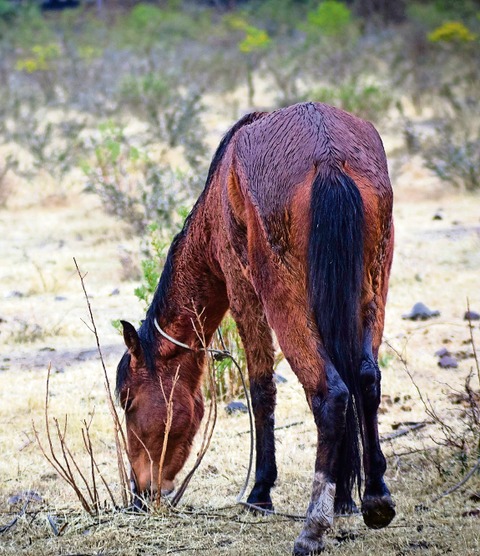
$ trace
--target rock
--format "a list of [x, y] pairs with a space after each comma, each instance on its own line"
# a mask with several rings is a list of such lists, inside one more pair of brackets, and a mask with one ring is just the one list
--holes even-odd
[[246, 405], [242, 402], [234, 401], [232, 401], [225, 407], [225, 411], [230, 415], [236, 413], [247, 413], [248, 409]]
[[43, 498], [36, 491], [30, 490], [10, 496], [8, 500], [8, 504], [12, 505], [21, 502], [31, 501], [42, 502]]
[[116, 296], [120, 294], [120, 292], [119, 288], [114, 288], [116, 289], [113, 289], [109, 295], [110, 296]]
[[440, 209], [436, 211], [432, 219], [435, 220], [443, 220], [443, 218], [444, 218], [442, 209]]
[[450, 351], [445, 347], [443, 347], [441, 348], [435, 352], [435, 356], [442, 357], [447, 355], [451, 355]]
[[274, 373], [273, 377], [276, 384], [281, 384], [286, 383], [288, 382], [286, 378], [279, 374], [275, 373]]
[[466, 311], [464, 316], [464, 320], [469, 320], [473, 321], [476, 320], [480, 320], [480, 313], [473, 311], [469, 310], [471, 311]]
[[55, 301], [59, 302], [66, 301], [67, 299], [67, 297], [59, 295], [58, 295], [54, 297]]
[[438, 366], [442, 368], [456, 368], [458, 367], [458, 363], [455, 357], [454, 357], [450, 355], [443, 355], [440, 359], [438, 363]]
[[431, 318], [439, 316], [440, 312], [437, 310], [430, 310], [426, 305], [421, 302], [417, 302], [411, 309], [410, 313], [402, 315], [402, 318], [405, 319], [417, 321], [418, 320], [427, 320]]
[[22, 298], [24, 297], [24, 293], [21, 293], [23, 292], [16, 290], [12, 290], [14, 291], [8, 292], [6, 293], [4, 297], [7, 298]]

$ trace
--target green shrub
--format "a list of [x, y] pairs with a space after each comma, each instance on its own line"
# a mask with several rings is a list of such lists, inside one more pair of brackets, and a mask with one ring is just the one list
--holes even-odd
[[[123, 128], [111, 122], [101, 125], [98, 134], [90, 139], [91, 159], [83, 163], [83, 170], [88, 180], [86, 191], [98, 194], [105, 210], [131, 225], [137, 233], [143, 234], [149, 223], [154, 222], [167, 229], [171, 229], [175, 212], [174, 208], [191, 197], [191, 190], [188, 185], [188, 176], [154, 160], [143, 150], [133, 145], [126, 136]], [[178, 185], [183, 181], [184, 187]]]
[[451, 21], [443, 24], [428, 34], [428, 41], [435, 43], [465, 43], [474, 41], [477, 38], [475, 34], [470, 31], [463, 23], [456, 21]]
[[185, 158], [192, 168], [198, 169], [205, 165], [206, 148], [204, 143], [205, 131], [200, 117], [204, 109], [200, 91], [190, 88], [184, 88], [174, 75], [148, 73], [140, 77], [129, 77], [125, 78], [120, 88], [119, 99], [120, 104], [124, 110], [137, 115], [148, 123], [150, 140], [162, 142], [168, 147], [183, 146]]
[[343, 109], [362, 118], [376, 122], [380, 122], [386, 114], [392, 103], [392, 97], [387, 91], [376, 85], [364, 85], [357, 81], [349, 81], [336, 88], [323, 87], [312, 91], [309, 97], [314, 100], [334, 105]]
[[419, 144], [426, 166], [432, 170], [441, 180], [461, 190], [472, 192], [480, 190], [480, 113], [478, 95], [478, 86], [473, 83], [464, 90], [457, 90], [452, 87], [443, 87], [443, 107], [439, 115], [433, 122], [434, 133], [423, 136], [417, 133], [415, 138]]
[[324, 36], [339, 36], [345, 31], [352, 21], [352, 15], [350, 9], [342, 2], [335, 0], [325, 0], [318, 5], [317, 9], [308, 13], [307, 20], [310, 28], [320, 31]]
[[427, 167], [431, 169], [441, 180], [459, 189], [472, 192], [480, 190], [480, 128], [475, 136], [469, 136], [465, 130], [459, 130], [456, 122], [450, 119], [446, 119], [437, 123], [435, 127], [436, 135], [426, 141], [422, 153]]

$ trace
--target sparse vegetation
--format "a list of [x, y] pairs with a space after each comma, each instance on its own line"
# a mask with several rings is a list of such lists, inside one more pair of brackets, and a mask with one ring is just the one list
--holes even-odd
[[[172, 236], [179, 230], [206, 178], [208, 159], [223, 132], [248, 109], [269, 109], [304, 100], [327, 101], [373, 121], [386, 139], [387, 154], [397, 169], [397, 243], [388, 307], [386, 336], [399, 353], [383, 345], [379, 360], [384, 380], [380, 429], [398, 516], [392, 527], [376, 532], [367, 531], [356, 517], [338, 520], [332, 536], [335, 554], [476, 554], [478, 550], [480, 426], [478, 368], [478, 323], [466, 329], [462, 296], [470, 295], [473, 309], [478, 310], [478, 193], [480, 186], [480, 57], [480, 6], [476, 0], [430, 0], [393, 2], [269, 0], [236, 4], [180, 2], [138, 4], [97, 15], [94, 7], [45, 15], [32, 4], [0, 0], [0, 268], [2, 283], [0, 314], [0, 498], [2, 555], [100, 552], [161, 554], [175, 551], [267, 555], [289, 552], [299, 525], [278, 516], [262, 518], [232, 507], [244, 477], [248, 447], [248, 423], [245, 415], [228, 416], [220, 409], [216, 431], [178, 511], [162, 506], [146, 517], [114, 512], [125, 491], [115, 465], [117, 454], [103, 388], [103, 377], [79, 301], [79, 290], [71, 253], [86, 263], [111, 381], [122, 347], [110, 321], [122, 317], [140, 320], [156, 286]], [[277, 446], [280, 473], [274, 499], [277, 510], [301, 514], [307, 506], [316, 438], [314, 423], [296, 379], [282, 360], [280, 370], [288, 382], [278, 385]], [[89, 500], [83, 513], [71, 487], [50, 469], [36, 445], [31, 423], [44, 420], [44, 376], [51, 360], [50, 415], [68, 415], [68, 439], [59, 420], [57, 448], [78, 455], [84, 450], [89, 478], [94, 467], [105, 479], [108, 489]], [[236, 368], [226, 358], [215, 367], [216, 398], [222, 402], [243, 396]], [[432, 325], [401, 320], [406, 308], [428, 295], [443, 316]], [[226, 346], [245, 369], [245, 356], [233, 321], [228, 317], [221, 326]], [[457, 369], [439, 369], [432, 354], [444, 344], [463, 353]], [[190, 468], [203, 440], [198, 438], [181, 481]], [[136, 261], [119, 262], [126, 253], [140, 253], [141, 269]], [[93, 456], [82, 436], [82, 422], [94, 445]], [[404, 372], [404, 359], [418, 389]], [[441, 206], [441, 219], [431, 220]]]

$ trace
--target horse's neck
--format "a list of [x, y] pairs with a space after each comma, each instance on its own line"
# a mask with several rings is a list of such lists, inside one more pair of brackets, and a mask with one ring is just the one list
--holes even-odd
[[203, 343], [208, 344], [228, 307], [228, 302], [225, 285], [215, 270], [215, 264], [213, 260], [213, 238], [210, 232], [210, 225], [206, 211], [203, 206], [197, 210], [184, 235], [175, 250], [170, 270], [171, 274], [168, 287], [165, 292], [161, 309], [156, 316], [162, 328], [171, 336], [177, 340], [195, 348], [201, 347]]

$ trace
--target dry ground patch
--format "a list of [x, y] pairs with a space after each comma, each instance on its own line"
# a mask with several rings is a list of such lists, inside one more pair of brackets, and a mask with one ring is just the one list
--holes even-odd
[[[92, 438], [101, 471], [118, 494], [112, 426], [105, 399], [102, 370], [95, 350], [95, 339], [82, 320], [89, 320], [84, 298], [73, 262], [75, 256], [84, 273], [112, 382], [123, 341], [109, 322], [116, 317], [138, 322], [144, 310], [133, 294], [134, 283], [122, 281], [124, 255], [136, 257], [138, 244], [119, 223], [104, 215], [95, 199], [75, 192], [55, 203], [42, 199], [29, 202], [29, 192], [23, 192], [15, 206], [0, 212], [0, 527], [10, 522], [23, 505], [11, 497], [34, 490], [42, 499], [30, 502], [24, 515], [7, 531], [0, 535], [0, 554], [248, 554], [288, 554], [302, 525], [280, 516], [266, 518], [250, 515], [234, 504], [244, 479], [248, 460], [248, 417], [226, 415], [222, 407], [211, 447], [176, 512], [161, 508], [155, 516], [104, 513], [94, 520], [83, 513], [73, 493], [50, 468], [33, 440], [32, 421], [42, 430], [46, 372], [51, 361], [51, 414], [63, 419], [68, 413], [71, 447], [81, 453], [80, 422], [93, 414]], [[452, 403], [448, 393], [460, 389], [473, 364], [468, 328], [463, 318], [467, 296], [473, 309], [480, 311], [480, 204], [478, 198], [442, 195], [430, 184], [421, 192], [423, 174], [416, 168], [414, 174], [407, 168], [398, 183], [396, 210], [396, 249], [387, 316], [384, 345], [382, 351], [384, 400], [379, 424], [382, 436], [428, 419], [417, 391], [390, 345], [405, 356], [416, 384], [449, 423], [459, 425], [464, 407]], [[461, 463], [435, 443], [442, 440], [437, 426], [428, 424], [421, 429], [382, 443], [389, 460], [388, 480], [397, 503], [397, 517], [389, 528], [381, 531], [367, 530], [358, 516], [337, 520], [328, 549], [340, 554], [480, 554], [480, 517], [461, 515], [479, 507], [480, 480], [478, 473], [462, 488], [433, 504], [432, 498], [462, 479]], [[280, 475], [273, 499], [279, 511], [302, 515], [308, 503], [316, 439], [313, 421], [297, 381], [285, 364], [281, 371], [288, 381], [278, 386], [277, 443]], [[438, 319], [412, 323], [401, 318], [419, 300], [442, 313]], [[444, 345], [462, 357], [458, 369], [439, 369], [434, 352]], [[443, 220], [432, 220], [440, 206], [443, 210]], [[480, 331], [477, 323], [473, 332], [480, 347]]]

